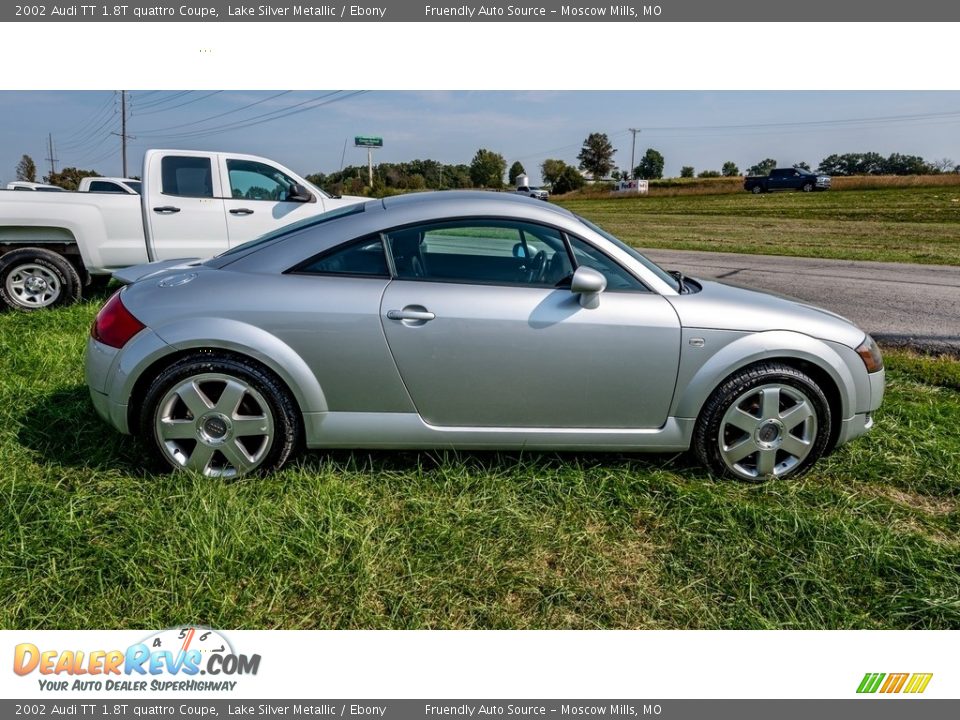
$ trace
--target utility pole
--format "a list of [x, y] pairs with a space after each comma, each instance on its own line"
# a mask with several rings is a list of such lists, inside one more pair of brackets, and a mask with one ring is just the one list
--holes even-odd
[[[119, 135], [121, 139], [122, 161], [122, 177], [128, 177], [127, 170], [127, 141], [135, 137], [127, 133], [127, 106], [126, 95], [127, 91], [121, 90], [121, 131]], [[118, 133], [113, 132], [112, 135], [118, 135]]]
[[641, 132], [641, 129], [633, 128], [628, 129], [632, 134], [632, 141], [631, 160], [631, 164], [629, 170], [631, 178], [632, 179], [634, 174], [635, 162], [635, 151], [636, 135]]
[[128, 177], [127, 170], [127, 142], [126, 121], [127, 117], [126, 108], [126, 91], [121, 89], [121, 131], [122, 153], [122, 177]]
[[56, 174], [55, 163], [57, 159], [54, 154], [54, 147], [52, 139], [52, 133], [48, 133], [48, 157], [44, 158], [50, 162], [51, 174], [52, 175]]

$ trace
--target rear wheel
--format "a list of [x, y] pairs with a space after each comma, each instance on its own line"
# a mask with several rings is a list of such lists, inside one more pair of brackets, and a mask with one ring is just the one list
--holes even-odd
[[140, 425], [143, 436], [152, 439], [162, 459], [174, 469], [185, 469], [210, 477], [230, 478], [279, 469], [295, 450], [300, 434], [300, 419], [296, 405], [279, 379], [252, 362], [228, 356], [206, 354], [187, 357], [175, 363], [160, 374], [149, 388], [143, 406]]
[[752, 193], [755, 194], [760, 194], [763, 192], [763, 188], [759, 185], [754, 185], [752, 189]]
[[41, 248], [24, 248], [12, 251], [0, 257], [0, 300], [7, 308], [24, 311], [29, 311], [70, 304], [80, 299], [81, 283], [78, 273], [71, 263], [57, 253]]
[[694, 434], [693, 448], [698, 458], [716, 474], [751, 481], [797, 476], [808, 470], [827, 448], [832, 422], [829, 404], [821, 388], [808, 376], [795, 368], [777, 363], [766, 363], [745, 369], [729, 378], [711, 395], [698, 419]]

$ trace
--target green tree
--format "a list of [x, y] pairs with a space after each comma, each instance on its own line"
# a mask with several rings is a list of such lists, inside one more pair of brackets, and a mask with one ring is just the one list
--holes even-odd
[[599, 180], [606, 176], [614, 166], [613, 156], [616, 151], [605, 133], [591, 133], [585, 140], [577, 158], [580, 162], [579, 168], [591, 174], [594, 180]]
[[716, 178], [721, 177], [721, 173], [717, 171], [713, 170], [706, 170], [700, 172], [696, 177], [703, 178]]
[[523, 165], [519, 161], [515, 161], [510, 167], [508, 175], [509, 180], [508, 181], [511, 186], [515, 186], [518, 178], [521, 174], [525, 174], [526, 172]]
[[768, 174], [777, 167], [777, 161], [771, 158], [767, 158], [762, 161], [750, 167], [747, 171], [747, 175], [762, 176], [770, 175]]
[[740, 172], [739, 168], [735, 163], [731, 161], [726, 161], [722, 167], [721, 172], [724, 177], [732, 177], [739, 176]]
[[16, 167], [16, 179], [20, 181], [36, 182], [36, 178], [37, 168], [32, 158], [28, 155], [24, 154]]
[[648, 148], [641, 159], [640, 163], [634, 170], [634, 177], [650, 180], [653, 179], [659, 179], [663, 177], [664, 161], [663, 155], [659, 152], [652, 148]]
[[695, 170], [693, 166], [682, 166], [680, 176], [682, 178], [694, 178]]
[[61, 187], [67, 190], [77, 190], [81, 180], [86, 177], [99, 177], [100, 175], [96, 171], [79, 169], [74, 167], [67, 167], [56, 173], [50, 173], [44, 177], [44, 182]]
[[554, 184], [563, 172], [567, 165], [564, 161], [556, 159], [546, 159], [541, 165], [541, 174], [544, 183], [550, 185]]
[[564, 194], [582, 188], [585, 184], [585, 179], [577, 169], [571, 166], [566, 165], [551, 187], [552, 191], [556, 194]]
[[503, 187], [503, 178], [507, 165], [502, 155], [486, 149], [481, 148], [476, 153], [470, 165], [470, 178], [474, 186], [478, 187], [499, 188]]
[[802, 169], [807, 171], [811, 171], [811, 166], [807, 163], [803, 161], [796, 163], [792, 166], [797, 169]]

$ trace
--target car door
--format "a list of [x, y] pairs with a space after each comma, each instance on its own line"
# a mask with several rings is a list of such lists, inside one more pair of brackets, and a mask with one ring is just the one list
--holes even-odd
[[396, 277], [386, 288], [381, 302], [381, 318], [386, 338], [401, 376], [419, 414], [430, 424], [441, 426], [561, 428], [655, 428], [664, 424], [673, 393], [677, 370], [680, 337], [679, 322], [670, 304], [594, 249], [597, 261], [582, 252], [576, 263], [595, 265], [608, 276], [609, 287], [596, 309], [585, 309], [567, 287], [574, 267], [561, 231], [517, 222], [488, 219], [429, 224], [385, 234]]
[[181, 154], [161, 156], [159, 163], [150, 163], [151, 187], [160, 189], [159, 193], [152, 191], [145, 210], [150, 226], [150, 242], [155, 260], [201, 257], [210, 257], [227, 249], [227, 230], [224, 214], [223, 200], [219, 196], [219, 177], [215, 173], [211, 156], [186, 152]]
[[296, 181], [279, 168], [261, 161], [242, 157], [221, 156], [221, 170], [225, 186], [224, 204], [230, 247], [235, 246], [295, 221], [324, 212], [323, 202], [316, 193], [310, 193], [313, 199], [309, 202], [289, 200], [290, 192]]

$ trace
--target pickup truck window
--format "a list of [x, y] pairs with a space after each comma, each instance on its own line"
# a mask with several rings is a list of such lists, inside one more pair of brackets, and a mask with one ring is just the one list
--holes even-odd
[[167, 156], [162, 158], [161, 169], [162, 193], [168, 195], [174, 195], [188, 197], [213, 197], [212, 172], [211, 159], [203, 157], [179, 156]]
[[277, 201], [286, 201], [291, 187], [296, 182], [279, 170], [267, 164], [246, 160], [234, 160], [228, 159], [226, 163], [227, 167], [232, 198], [237, 199]]
[[111, 182], [99, 181], [90, 182], [89, 191], [93, 192], [125, 193], [125, 190], [116, 184]]

